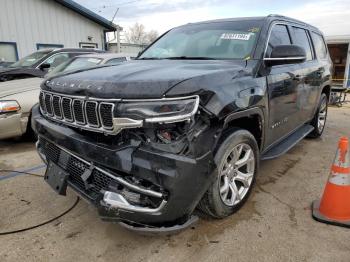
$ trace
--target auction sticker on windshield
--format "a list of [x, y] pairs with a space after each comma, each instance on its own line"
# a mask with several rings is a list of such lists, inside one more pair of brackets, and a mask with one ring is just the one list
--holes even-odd
[[247, 34], [241, 33], [223, 33], [220, 38], [222, 39], [231, 40], [243, 40], [248, 41], [250, 39], [251, 35], [251, 33]]

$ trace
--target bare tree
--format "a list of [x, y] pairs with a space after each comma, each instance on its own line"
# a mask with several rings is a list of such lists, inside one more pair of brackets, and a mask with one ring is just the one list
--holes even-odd
[[147, 37], [148, 43], [152, 43], [153, 42], [158, 38], [159, 34], [156, 30], [152, 30], [147, 33]]
[[126, 33], [126, 37], [128, 41], [128, 42], [136, 44], [145, 44], [147, 40], [147, 34], [145, 30], [145, 28], [143, 24], [136, 23], [131, 27], [129, 27], [129, 29]]
[[152, 30], [148, 32], [145, 30], [145, 26], [142, 24], [136, 23], [131, 27], [129, 27], [128, 31], [126, 31], [125, 35], [126, 39], [129, 43], [140, 44], [148, 44], [154, 41], [158, 36], [158, 32], [154, 30]]

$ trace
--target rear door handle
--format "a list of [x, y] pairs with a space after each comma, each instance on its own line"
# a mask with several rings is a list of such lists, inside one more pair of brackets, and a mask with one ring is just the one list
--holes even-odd
[[318, 70], [316, 72], [317, 76], [322, 76], [322, 75], [325, 71], [325, 69], [321, 67], [322, 68], [318, 68]]

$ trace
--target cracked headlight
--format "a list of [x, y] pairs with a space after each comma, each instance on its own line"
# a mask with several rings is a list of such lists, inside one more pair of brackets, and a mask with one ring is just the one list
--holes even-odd
[[155, 100], [145, 100], [141, 101], [131, 100], [125, 100], [117, 105], [117, 111], [118, 117], [129, 118], [137, 120], [142, 120], [147, 123], [171, 123], [183, 121], [188, 120], [197, 112], [199, 103], [199, 96], [192, 96], [194, 97], [176, 98], [167, 98]]
[[9, 100], [7, 101], [0, 101], [0, 114], [15, 112], [19, 111], [20, 110], [20, 106], [17, 101], [13, 100]]

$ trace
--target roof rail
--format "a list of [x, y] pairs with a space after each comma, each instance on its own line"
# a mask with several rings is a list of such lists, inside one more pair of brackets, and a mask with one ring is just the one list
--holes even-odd
[[297, 19], [286, 16], [281, 15], [277, 14], [270, 14], [266, 17], [270, 17], [283, 18], [289, 20], [305, 25], [313, 27], [315, 27], [304, 22]]

